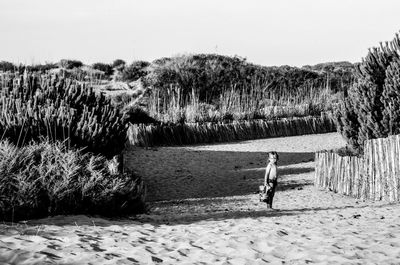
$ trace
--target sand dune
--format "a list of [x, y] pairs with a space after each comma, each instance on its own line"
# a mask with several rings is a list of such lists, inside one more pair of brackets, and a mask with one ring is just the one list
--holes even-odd
[[[126, 163], [144, 176], [151, 192], [150, 214], [121, 219], [108, 219], [84, 216], [58, 216], [24, 223], [0, 225], [0, 264], [268, 264], [400, 264], [400, 209], [398, 205], [381, 202], [361, 201], [318, 189], [313, 186], [313, 151], [333, 148], [345, 144], [337, 134], [279, 138], [217, 145], [207, 145], [191, 147], [169, 147], [150, 150], [139, 149], [126, 156]], [[279, 210], [267, 210], [265, 205], [258, 202], [258, 196], [254, 192], [262, 179], [265, 155], [269, 150], [277, 150], [281, 155], [280, 167], [282, 175], [274, 206]]]

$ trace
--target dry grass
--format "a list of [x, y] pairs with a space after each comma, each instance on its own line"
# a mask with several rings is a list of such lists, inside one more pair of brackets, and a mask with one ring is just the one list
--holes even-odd
[[147, 105], [150, 115], [161, 122], [170, 122], [174, 123], [183, 122], [208, 122], [228, 120], [238, 120], [269, 119], [314, 116], [318, 116], [323, 112], [332, 111], [340, 98], [340, 93], [334, 93], [328, 88], [316, 88], [312, 86], [292, 90], [294, 91], [282, 90], [269, 91], [259, 85], [254, 84], [248, 88], [237, 89], [237, 87], [233, 87], [222, 92], [219, 98], [219, 101], [212, 104], [201, 102], [195, 89], [188, 95], [183, 95], [182, 89], [176, 86], [172, 86], [165, 91], [155, 88], [151, 91]]
[[50, 143], [44, 142], [36, 144], [32, 144], [19, 148], [3, 140], [0, 144], [0, 211], [2, 220], [16, 220], [41, 217], [49, 215], [62, 214], [74, 214], [79, 213], [113, 215], [133, 213], [142, 211], [145, 193], [144, 187], [140, 178], [131, 174], [116, 174], [109, 170], [109, 162], [103, 157], [66, 149], [62, 143]]

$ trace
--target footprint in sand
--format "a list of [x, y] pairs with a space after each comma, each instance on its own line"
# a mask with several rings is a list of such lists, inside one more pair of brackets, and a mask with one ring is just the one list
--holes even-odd
[[139, 261], [133, 258], [129, 257], [127, 257], [127, 260], [131, 262], [138, 263], [139, 263]]
[[179, 249], [177, 252], [182, 256], [186, 257], [189, 256], [190, 252], [190, 249]]
[[151, 247], [147, 246], [146, 245], [145, 250], [154, 255], [156, 254], [152, 249]]
[[153, 256], [151, 257], [153, 262], [158, 263], [162, 263], [163, 261], [163, 260], [155, 256]]
[[105, 249], [100, 248], [99, 244], [97, 243], [91, 243], [93, 244], [88, 244], [92, 247], [93, 251], [98, 252], [103, 252], [107, 250]]
[[110, 260], [116, 258], [120, 258], [121, 256], [117, 254], [113, 253], [106, 253], [104, 257], [108, 260]]
[[56, 251], [61, 249], [61, 246], [57, 244], [50, 244], [46, 246], [51, 249], [56, 250]]
[[195, 245], [192, 241], [188, 243], [191, 245], [191, 246], [199, 249], [204, 250], [204, 248], [197, 245]]
[[60, 260], [61, 258], [61, 257], [55, 254], [48, 251], [39, 251], [40, 254], [44, 254], [45, 255], [49, 258], [53, 260]]
[[276, 233], [280, 236], [287, 236], [288, 234], [289, 233], [284, 230], [280, 230]]

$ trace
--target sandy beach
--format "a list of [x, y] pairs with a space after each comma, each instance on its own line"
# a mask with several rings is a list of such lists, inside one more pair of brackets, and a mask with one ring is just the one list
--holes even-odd
[[[0, 224], [0, 264], [309, 264], [400, 264], [400, 205], [382, 202], [362, 201], [313, 187], [314, 169], [314, 151], [344, 146], [345, 142], [337, 133], [327, 134], [287, 137], [221, 144], [178, 147], [163, 147], [147, 149], [136, 148], [125, 153], [125, 165], [142, 176], [148, 186], [149, 213], [129, 218], [109, 219], [85, 216], [59, 216], [10, 224]], [[275, 210], [267, 209], [265, 204], [259, 202], [256, 192], [263, 179], [266, 162], [266, 153], [274, 150], [280, 153], [279, 167], [280, 180], [274, 203]]]

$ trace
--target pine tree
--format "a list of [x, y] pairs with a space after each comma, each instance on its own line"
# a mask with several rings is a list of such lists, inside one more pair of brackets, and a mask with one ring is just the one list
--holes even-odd
[[400, 52], [400, 40], [397, 33], [395, 38], [392, 42], [381, 43], [379, 48], [370, 49], [365, 59], [359, 64], [356, 67], [357, 82], [350, 88], [348, 93], [338, 109], [336, 118], [338, 129], [352, 147], [361, 150], [364, 140], [383, 137], [400, 132], [400, 113], [399, 109], [400, 105], [400, 72], [399, 68]]
[[399, 59], [400, 51], [400, 39], [398, 34], [391, 44], [391, 49], [397, 53], [397, 57], [395, 57], [386, 70], [385, 89], [382, 98], [385, 108], [383, 115], [383, 122], [385, 125], [389, 134], [391, 135], [400, 134], [400, 57]]
[[339, 131], [349, 144], [352, 148], [359, 149], [358, 138], [358, 133], [360, 126], [355, 110], [356, 106], [355, 97], [349, 96], [348, 97], [348, 93], [355, 93], [351, 89], [345, 92], [344, 100], [340, 103], [340, 107], [337, 109], [335, 114], [336, 122]]

